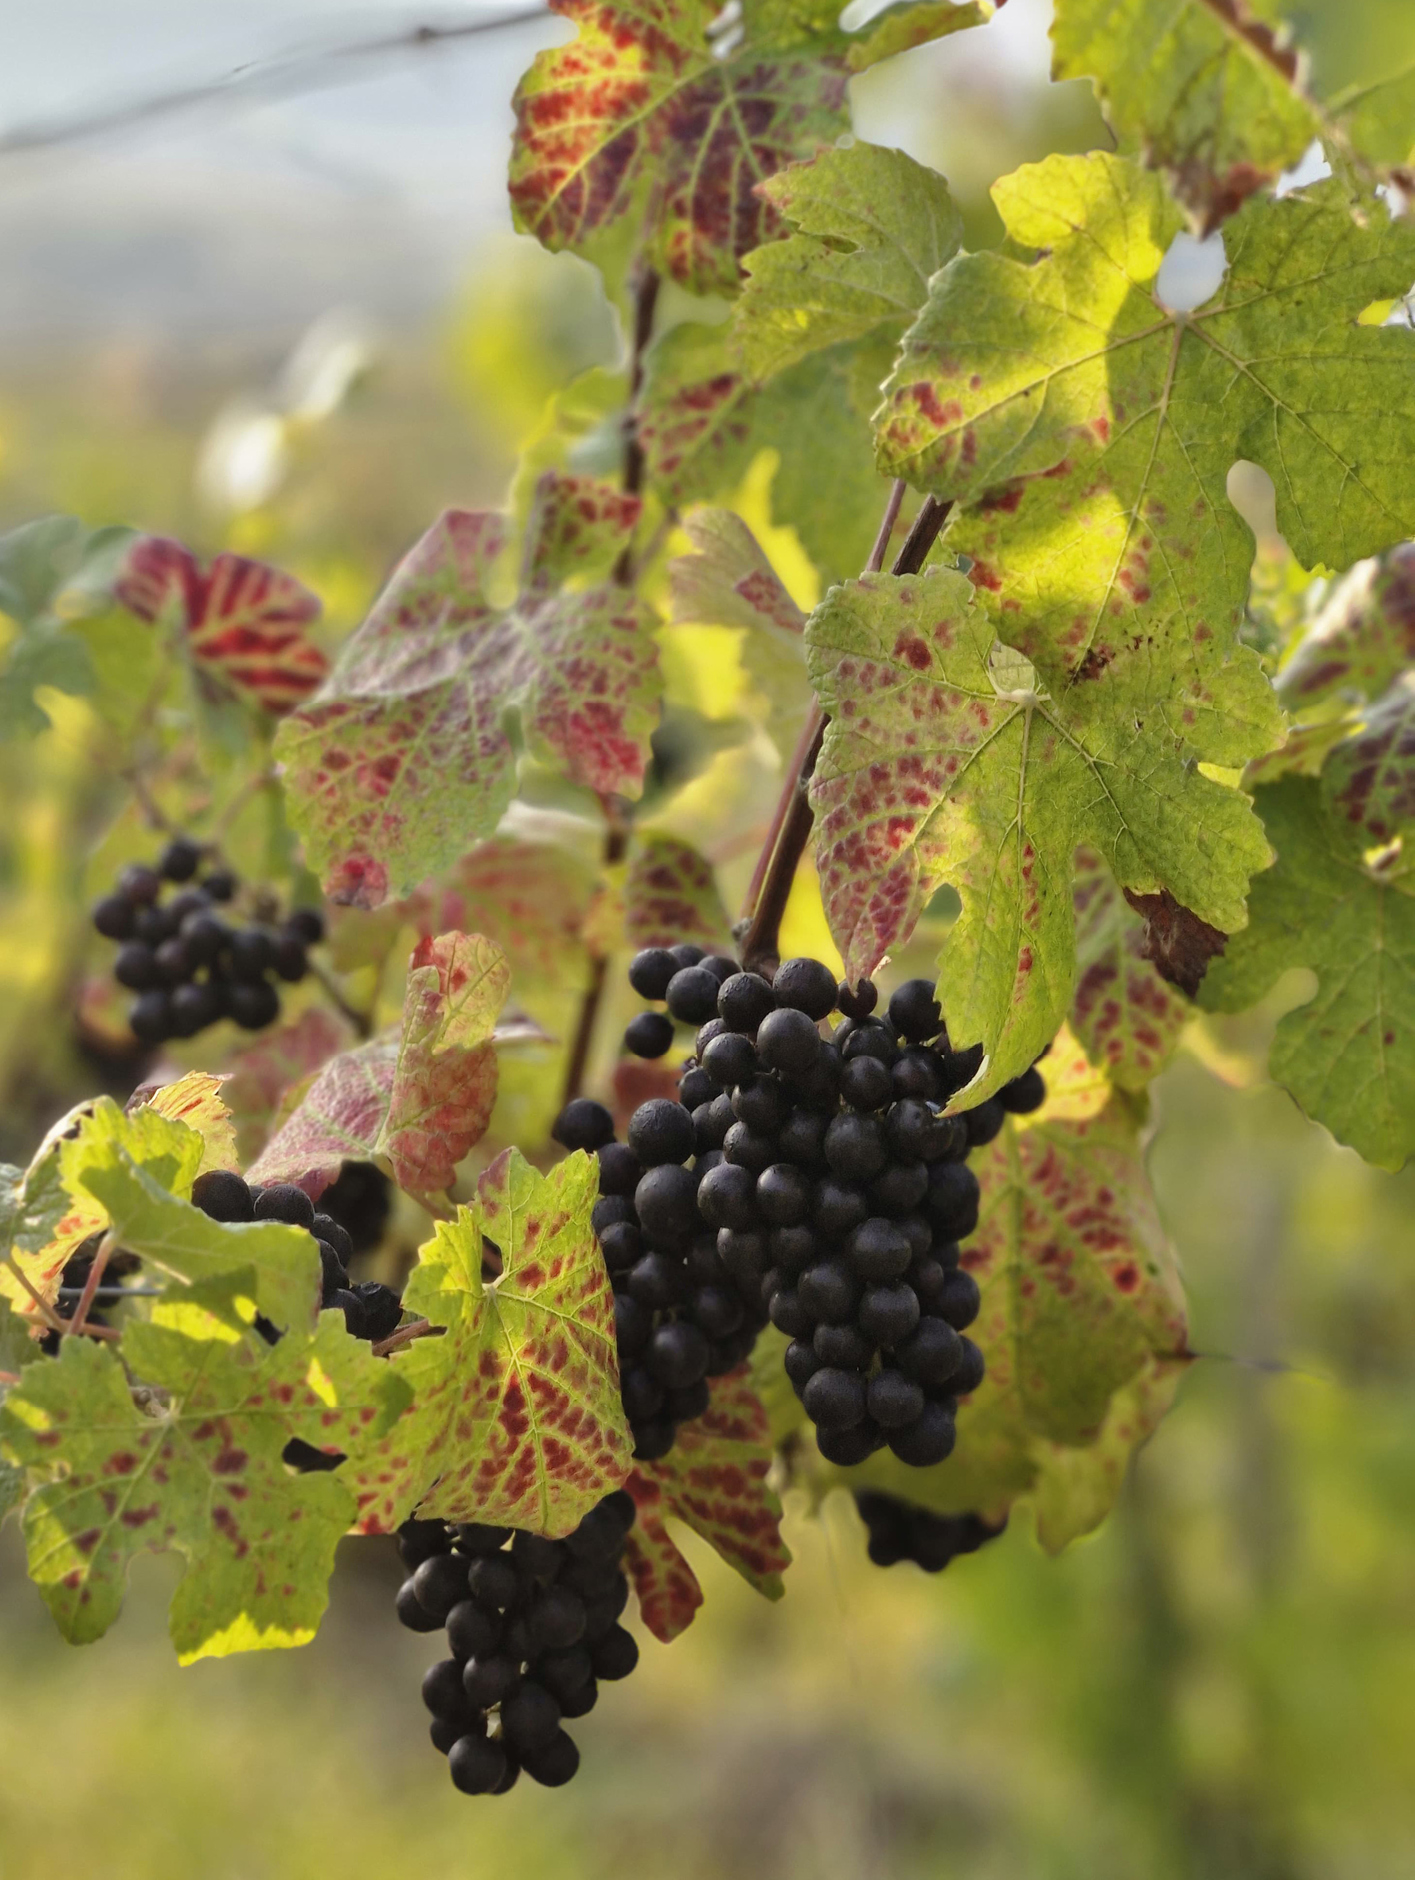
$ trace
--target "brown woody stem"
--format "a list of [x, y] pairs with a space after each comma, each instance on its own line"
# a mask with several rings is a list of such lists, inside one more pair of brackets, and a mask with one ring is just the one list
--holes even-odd
[[[812, 710], [799, 740], [796, 756], [749, 890], [750, 923], [741, 946], [745, 969], [771, 976], [779, 960], [779, 931], [794, 879], [811, 833], [813, 818], [808, 792], [829, 719], [817, 704]], [[890, 570], [896, 576], [918, 573], [938, 537], [951, 505], [926, 497]], [[882, 568], [904, 493], [903, 480], [896, 480], [865, 573], [877, 573]]]
[[[629, 400], [624, 415], [624, 459], [622, 486], [626, 494], [638, 495], [643, 488], [645, 460], [638, 432], [638, 406], [643, 384], [645, 355], [652, 337], [660, 280], [657, 271], [644, 265], [637, 273], [634, 287]], [[633, 545], [631, 540], [624, 547], [615, 566], [614, 579], [627, 586], [633, 578], [634, 562]]]
[[81, 1333], [86, 1329], [87, 1317], [110, 1257], [115, 1248], [112, 1233], [107, 1233], [103, 1237], [95, 1254], [77, 1306], [66, 1327], [66, 1331], [71, 1334]]

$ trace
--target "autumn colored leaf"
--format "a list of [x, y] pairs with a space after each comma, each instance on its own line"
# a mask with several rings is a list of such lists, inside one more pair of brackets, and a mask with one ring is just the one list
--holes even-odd
[[69, 1112], [50, 1128], [25, 1172], [8, 1171], [3, 1228], [11, 1264], [0, 1264], [0, 1297], [7, 1297], [23, 1317], [35, 1314], [33, 1298], [16, 1274], [16, 1268], [46, 1303], [53, 1304], [64, 1266], [81, 1243], [110, 1224], [106, 1207], [77, 1177], [91, 1156], [120, 1151], [135, 1167], [145, 1170], [165, 1190], [188, 1195], [206, 1152], [199, 1132], [147, 1105], [126, 1115], [110, 1097], [100, 1097]]
[[[512, 1148], [482, 1175], [475, 1203], [437, 1227], [404, 1291], [404, 1307], [444, 1331], [414, 1342], [388, 1361], [412, 1392], [412, 1407], [368, 1457], [345, 1469], [359, 1501], [358, 1526], [365, 1533], [391, 1532], [416, 1509], [421, 1517], [492, 1522], [562, 1537], [629, 1473], [631, 1447], [620, 1401], [612, 1289], [589, 1221], [599, 1182], [594, 1158], [576, 1152], [543, 1177]], [[499, 1249], [503, 1271], [496, 1280], [483, 1279], [483, 1235]]]
[[144, 1085], [135, 1090], [126, 1107], [129, 1114], [144, 1105], [197, 1131], [204, 1143], [199, 1174], [211, 1169], [239, 1170], [241, 1162], [236, 1150], [235, 1125], [225, 1099], [224, 1079], [207, 1072], [191, 1070], [168, 1085]]
[[[1388, 1169], [1399, 1169], [1415, 1149], [1415, 879], [1408, 856], [1398, 847], [1373, 854], [1371, 832], [1362, 823], [1371, 801], [1363, 789], [1351, 800], [1355, 820], [1324, 793], [1325, 771], [1322, 780], [1292, 775], [1260, 788], [1254, 800], [1279, 857], [1275, 866], [1252, 883], [1249, 926], [1231, 939], [1226, 955], [1211, 968], [1199, 997], [1208, 1010], [1241, 1011], [1256, 1003], [1290, 967], [1308, 967], [1318, 976], [1317, 994], [1279, 1020], [1269, 1058], [1269, 1072], [1311, 1117], [1371, 1162]], [[1407, 754], [1386, 775], [1377, 802], [1408, 801], [1412, 759]]]
[[1076, 927], [1078, 975], [1070, 1017], [1071, 1028], [1092, 1062], [1102, 1067], [1117, 1089], [1141, 1092], [1165, 1066], [1193, 1012], [1187, 1001], [1166, 982], [1143, 953], [1144, 922], [1132, 911], [1098, 856], [1084, 847], [1076, 853], [1073, 898]]
[[1002, 637], [1029, 657], [1055, 692], [1124, 687], [1162, 714], [1203, 760], [1234, 766], [1279, 742], [1281, 718], [1254, 654], [1236, 645], [1253, 560], [1253, 538], [1226, 495], [1234, 459], [1254, 460], [1275, 477], [1278, 526], [1303, 567], [1344, 567], [1415, 531], [1403, 441], [1415, 412], [1415, 333], [1358, 323], [1370, 302], [1402, 293], [1415, 273], [1415, 228], [1375, 207], [1358, 226], [1335, 184], [1249, 205], [1223, 229], [1228, 271], [1218, 291], [1197, 310], [1175, 315], [1157, 298], [1157, 274], [1181, 220], [1158, 178], [1115, 156], [1055, 157], [1003, 180], [993, 191], [1016, 251], [959, 257], [936, 276], [927, 307], [906, 337], [878, 419], [879, 464], [961, 505], [945, 543], [971, 560], [971, 576]]
[[517, 1000], [536, 1006], [536, 993], [543, 987], [561, 992], [585, 978], [583, 928], [599, 873], [598, 859], [589, 845], [572, 846], [570, 841], [500, 834], [478, 844], [434, 882], [414, 896], [408, 912], [426, 934], [456, 929], [483, 934], [501, 949], [509, 964]]
[[1119, 884], [1145, 893], [1167, 888], [1183, 906], [1227, 933], [1243, 924], [1247, 877], [1268, 863], [1269, 850], [1245, 797], [1197, 772], [1147, 693], [1154, 682], [1124, 669], [1108, 686], [1049, 690], [1026, 658], [999, 642], [968, 578], [945, 568], [917, 577], [870, 576], [832, 589], [807, 626], [808, 666], [830, 724], [810, 792], [817, 816], [816, 855], [827, 917], [851, 978], [867, 975], [908, 937], [925, 903], [947, 881], [959, 891], [963, 910], [940, 955], [939, 993], [950, 1035], [960, 1046], [982, 1042], [986, 1061], [966, 1096], [970, 1105], [1025, 1069], [1047, 1045], [1070, 1007], [1078, 967], [1070, 889], [1074, 851], [1083, 844], [1095, 849]]
[[237, 1166], [244, 1167], [253, 1162], [263, 1149], [285, 1093], [320, 1069], [325, 1063], [352, 1044], [353, 1034], [350, 1024], [321, 1004], [307, 1008], [288, 1024], [273, 1028], [228, 1060], [222, 1083], [222, 1095], [231, 1115], [240, 1150]]
[[718, 953], [732, 951], [729, 923], [711, 864], [691, 845], [663, 833], [648, 830], [636, 837], [628, 868], [624, 892], [625, 941], [632, 950], [691, 942]]
[[1352, 826], [1370, 845], [1391, 844], [1415, 828], [1415, 670], [1407, 670], [1328, 753], [1322, 771], [1323, 792], [1330, 814]]
[[186, 547], [166, 537], [144, 536], [133, 542], [114, 589], [119, 600], [141, 619], [175, 625], [184, 635], [187, 648], [201, 671], [247, 703], [273, 715], [283, 715], [314, 692], [326, 676], [328, 660], [306, 631], [320, 615], [320, 600], [288, 573], [232, 553], [220, 553], [205, 571]]
[[504, 955], [484, 936], [449, 933], [419, 942], [410, 960], [401, 1027], [335, 1057], [324, 1066], [248, 1171], [252, 1181], [296, 1181], [317, 1197], [348, 1160], [380, 1159], [400, 1186], [414, 1193], [434, 1193], [451, 1185], [457, 1165], [486, 1131], [496, 1094], [497, 1070], [493, 1031], [511, 981]]
[[1142, 1159], [1136, 1118], [1124, 1095], [1110, 1095], [1072, 1037], [1063, 1031], [1044, 1066], [1049, 1092], [1047, 1104], [1030, 1117], [1009, 1119], [1000, 1136], [972, 1159], [983, 1190], [980, 1228], [963, 1246], [962, 1264], [979, 1283], [983, 1304], [969, 1334], [983, 1349], [988, 1371], [977, 1392], [960, 1404], [957, 1447], [948, 1461], [930, 1470], [912, 1470], [883, 1454], [857, 1469], [826, 1477], [897, 1492], [941, 1512], [998, 1511], [1024, 1493], [1036, 1492], [1043, 1539], [1053, 1548], [1098, 1524], [1108, 1511], [1129, 1455], [1157, 1421], [1188, 1358], [1182, 1294]]
[[712, 1401], [705, 1415], [678, 1429], [673, 1450], [661, 1461], [636, 1464], [625, 1485], [635, 1500], [638, 1518], [630, 1533], [626, 1560], [645, 1625], [662, 1641], [668, 1643], [689, 1625], [703, 1598], [698, 1580], [666, 1528], [667, 1519], [683, 1520], [748, 1582], [771, 1600], [784, 1592], [781, 1575], [792, 1558], [780, 1535], [781, 1503], [766, 1481], [774, 1454], [768, 1420], [745, 1367], [712, 1381]]
[[963, 224], [942, 176], [899, 151], [861, 142], [823, 152], [810, 163], [791, 165], [759, 187], [794, 233], [745, 257], [746, 282], [734, 313], [733, 340], [752, 379], [761, 382], [823, 348], [871, 337], [896, 343], [926, 302], [932, 276], [959, 251]]
[[1276, 680], [1277, 693], [1290, 710], [1299, 713], [1343, 695], [1379, 696], [1402, 669], [1415, 662], [1415, 545], [1402, 543], [1382, 556], [1360, 562], [1335, 586]]
[[639, 506], [589, 479], [546, 474], [525, 546], [522, 593], [509, 607], [493, 603], [486, 589], [508, 540], [506, 518], [493, 512], [448, 511], [401, 563], [367, 620], [346, 643], [322, 693], [285, 721], [277, 740], [292, 817], [333, 899], [372, 908], [456, 862], [478, 839], [491, 835], [515, 792], [517, 754], [506, 720], [518, 716], [521, 740], [532, 755], [590, 790], [636, 797], [641, 790], [660, 688], [652, 615], [627, 587], [610, 581], [561, 589], [555, 583], [572, 569], [593, 575], [627, 543]]
[[[335, 1548], [355, 1509], [351, 1492], [332, 1473], [294, 1473], [281, 1460], [291, 1436], [354, 1449], [388, 1425], [407, 1399], [393, 1372], [347, 1334], [338, 1313], [325, 1314], [316, 1333], [291, 1332], [270, 1348], [229, 1311], [230, 1292], [193, 1294], [172, 1323], [134, 1321], [124, 1331], [121, 1360], [109, 1347], [79, 1338], [64, 1339], [59, 1359], [31, 1365], [0, 1407], [0, 1451], [27, 1474], [31, 1490], [22, 1516], [31, 1574], [63, 1635], [77, 1644], [99, 1638], [118, 1615], [129, 1564], [138, 1553], [176, 1549], [187, 1563], [169, 1615], [172, 1640], [183, 1663], [209, 1655], [302, 1644], [312, 1637], [325, 1606]], [[156, 1389], [141, 1407], [130, 1392], [129, 1373]]]

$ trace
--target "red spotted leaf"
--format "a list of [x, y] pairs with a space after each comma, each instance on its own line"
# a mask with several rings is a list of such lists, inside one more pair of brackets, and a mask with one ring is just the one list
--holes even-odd
[[321, 1004], [307, 1008], [296, 1019], [269, 1032], [228, 1060], [221, 1092], [235, 1124], [242, 1168], [253, 1162], [263, 1148], [286, 1093], [352, 1044], [352, 1030], [348, 1023]]
[[1077, 852], [1073, 893], [1079, 969], [1070, 1018], [1071, 1027], [1092, 1062], [1100, 1066], [1118, 1088], [1140, 1091], [1163, 1069], [1193, 1011], [1144, 954], [1144, 922], [1131, 909], [1097, 855], [1084, 848]]
[[668, 835], [650, 832], [638, 837], [629, 865], [625, 888], [625, 930], [628, 943], [633, 950], [692, 942], [714, 951], [731, 951], [729, 924], [711, 864], [692, 846]]
[[323, 1068], [248, 1172], [255, 1181], [295, 1181], [316, 1196], [336, 1177], [345, 1160], [379, 1159], [403, 1188], [415, 1193], [435, 1193], [451, 1184], [457, 1164], [486, 1131], [498, 1082], [493, 1029], [510, 984], [509, 968], [499, 950], [482, 936], [450, 933], [420, 942], [411, 957], [401, 1028], [333, 1058]]
[[428, 934], [455, 928], [484, 934], [502, 950], [510, 965], [518, 999], [528, 997], [528, 985], [547, 984], [560, 988], [584, 976], [583, 927], [599, 872], [598, 859], [587, 845], [574, 849], [555, 841], [500, 834], [479, 844], [437, 880], [418, 892], [409, 907], [410, 917]]
[[552, 249], [577, 248], [632, 208], [642, 216], [655, 266], [699, 294], [736, 288], [741, 255], [781, 231], [778, 214], [756, 191], [757, 184], [786, 164], [832, 142], [848, 129], [846, 57], [784, 9], [751, 11], [735, 49], [708, 37], [717, 8], [700, 0], [554, 0], [554, 8], [578, 25], [574, 40], [539, 54], [518, 88], [509, 191], [516, 223]]
[[[391, 1532], [415, 1510], [427, 1518], [498, 1523], [558, 1536], [568, 1533], [598, 1500], [623, 1482], [631, 1465], [631, 1447], [620, 1401], [612, 1289], [589, 1219], [598, 1188], [597, 1164], [578, 1152], [543, 1176], [509, 1149], [482, 1175], [475, 1204], [438, 1226], [408, 1284], [403, 1304], [444, 1332], [418, 1340], [389, 1361], [413, 1393], [412, 1409], [352, 1472], [363, 1533]], [[483, 1236], [500, 1251], [500, 1277], [483, 1278]]]
[[321, 694], [285, 721], [278, 739], [292, 817], [333, 899], [367, 908], [408, 893], [492, 833], [515, 792], [517, 752], [507, 721], [515, 717], [530, 754], [600, 794], [640, 794], [660, 687], [652, 614], [628, 589], [612, 581], [560, 589], [554, 582], [574, 569], [593, 573], [627, 543], [638, 505], [588, 480], [547, 473], [540, 486], [523, 592], [509, 607], [491, 601], [486, 588], [506, 542], [506, 519], [490, 512], [448, 511], [403, 560], [366, 622], [350, 638]]
[[781, 1576], [791, 1557], [780, 1535], [780, 1502], [767, 1482], [773, 1451], [767, 1414], [751, 1386], [749, 1370], [745, 1367], [713, 1382], [711, 1407], [700, 1419], [679, 1428], [673, 1450], [662, 1461], [636, 1464], [626, 1484], [636, 1503], [637, 1519], [629, 1538], [627, 1561], [644, 1621], [657, 1638], [668, 1643], [688, 1626], [703, 1598], [698, 1580], [666, 1529], [668, 1518], [684, 1521], [750, 1584], [769, 1598], [779, 1598], [784, 1590]]
[[1362, 716], [1360, 722], [1329, 754], [1322, 773], [1323, 792], [1332, 813], [1359, 832], [1370, 846], [1391, 843], [1415, 826], [1415, 672], [1407, 671]]
[[320, 600], [293, 577], [271, 566], [230, 553], [219, 554], [205, 571], [186, 547], [166, 537], [144, 536], [134, 542], [114, 589], [119, 600], [143, 620], [173, 622], [185, 631], [187, 647], [201, 669], [243, 700], [273, 715], [285, 714], [315, 691], [327, 675], [328, 661], [306, 631], [320, 614]]
[[1401, 670], [1415, 660], [1415, 543], [1402, 543], [1385, 555], [1360, 562], [1337, 584], [1275, 682], [1280, 695], [1291, 710], [1302, 711], [1337, 694], [1358, 692], [1375, 699]]
[[[142, 1552], [177, 1550], [187, 1562], [169, 1614], [171, 1635], [182, 1659], [305, 1643], [313, 1635], [325, 1606], [335, 1547], [354, 1514], [354, 1497], [335, 1474], [293, 1472], [281, 1458], [292, 1437], [352, 1456], [388, 1426], [408, 1400], [400, 1380], [345, 1331], [338, 1314], [325, 1314], [315, 1334], [289, 1330], [273, 1348], [246, 1333], [244, 1321], [230, 1311], [230, 1289], [195, 1288], [177, 1305], [159, 1308], [159, 1322], [129, 1322], [120, 1351], [82, 1339], [65, 1339], [59, 1361], [33, 1364], [0, 1410], [0, 1450], [28, 1476], [23, 1521], [31, 1574], [65, 1637], [83, 1643], [101, 1636], [119, 1613], [129, 1563]], [[129, 1387], [133, 1378], [160, 1390], [160, 1398], [139, 1408]]]

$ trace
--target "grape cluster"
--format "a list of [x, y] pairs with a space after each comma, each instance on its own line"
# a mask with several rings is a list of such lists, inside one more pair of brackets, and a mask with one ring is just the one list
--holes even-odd
[[856, 1491], [854, 1500], [868, 1531], [868, 1552], [870, 1560], [883, 1568], [908, 1560], [930, 1573], [939, 1572], [960, 1555], [971, 1554], [1006, 1530], [1007, 1516], [994, 1525], [975, 1513], [941, 1515], [879, 1491]]
[[253, 1187], [234, 1171], [212, 1170], [198, 1176], [191, 1192], [193, 1204], [210, 1218], [230, 1224], [270, 1219], [306, 1229], [315, 1241], [320, 1257], [322, 1276], [321, 1306], [341, 1310], [351, 1336], [375, 1342], [387, 1337], [397, 1328], [403, 1314], [398, 1292], [378, 1282], [351, 1284], [347, 1268], [355, 1250], [352, 1236], [329, 1212], [317, 1211], [309, 1195], [293, 1184], [282, 1183]]
[[278, 1018], [281, 999], [272, 977], [294, 984], [308, 972], [307, 949], [323, 937], [323, 918], [316, 909], [297, 909], [278, 928], [255, 922], [242, 926], [225, 919], [218, 909], [235, 899], [240, 883], [230, 871], [214, 870], [195, 883], [203, 858], [202, 846], [185, 836], [170, 841], [155, 867], [133, 863], [123, 870], [116, 891], [99, 900], [91, 914], [99, 934], [120, 944], [113, 968], [118, 983], [138, 994], [128, 1013], [129, 1026], [142, 1044], [155, 1046], [175, 1037], [188, 1038], [228, 1017], [245, 1030], [260, 1030]]
[[562, 1722], [584, 1716], [596, 1705], [599, 1682], [626, 1677], [638, 1663], [638, 1644], [619, 1621], [629, 1594], [621, 1559], [635, 1514], [633, 1498], [622, 1488], [598, 1503], [564, 1541], [477, 1522], [450, 1528], [438, 1521], [411, 1520], [399, 1530], [399, 1552], [409, 1575], [396, 1595], [401, 1623], [418, 1633], [445, 1629], [450, 1656], [432, 1665], [423, 1679], [422, 1696], [432, 1716], [431, 1740], [447, 1758], [453, 1784], [465, 1793], [505, 1793], [524, 1769], [536, 1782], [553, 1787], [571, 1780], [579, 1766], [579, 1751]]
[[[855, 1465], [886, 1444], [905, 1463], [923, 1467], [945, 1460], [954, 1445], [956, 1401], [983, 1380], [982, 1352], [963, 1334], [980, 1309], [977, 1284], [959, 1264], [959, 1243], [977, 1227], [980, 1187], [965, 1158], [996, 1135], [1007, 1112], [1034, 1110], [1046, 1093], [1035, 1067], [965, 1114], [947, 1117], [942, 1109], [976, 1074], [981, 1053], [950, 1049], [931, 982], [915, 979], [898, 988], [880, 1016], [873, 984], [839, 985], [823, 963], [801, 957], [781, 963], [770, 980], [692, 947], [644, 949], [630, 963], [629, 981], [640, 996], [668, 1008], [642, 1017], [699, 1027], [680, 1085], [679, 1105], [658, 1098], [634, 1112], [626, 1144], [645, 1170], [617, 1216], [606, 1210], [596, 1222], [611, 1273], [629, 1269], [625, 1290], [638, 1299], [627, 1257], [646, 1239], [651, 1251], [708, 1247], [693, 1231], [700, 1223], [715, 1231], [716, 1265], [743, 1304], [743, 1356], [762, 1308], [790, 1341], [784, 1364], [830, 1462]], [[649, 1345], [650, 1372], [660, 1330], [639, 1333], [629, 1310], [629, 1341], [621, 1334], [621, 1365]], [[844, 1016], [828, 1038], [819, 1027], [834, 1011]], [[658, 1428], [649, 1442], [671, 1446], [671, 1429]]]
[[739, 1282], [719, 1255], [717, 1237], [704, 1223], [697, 1206], [698, 1185], [721, 1160], [720, 1151], [699, 1152], [693, 1118], [680, 1102], [654, 1098], [635, 1109], [622, 1144], [614, 1139], [614, 1121], [605, 1106], [581, 1097], [568, 1104], [555, 1123], [554, 1137], [567, 1148], [595, 1151], [599, 1161], [600, 1195], [591, 1217], [613, 1285], [622, 1398], [639, 1460], [658, 1460], [671, 1450], [677, 1426], [706, 1412], [710, 1378], [733, 1370], [746, 1358], [767, 1318], [758, 1281]]

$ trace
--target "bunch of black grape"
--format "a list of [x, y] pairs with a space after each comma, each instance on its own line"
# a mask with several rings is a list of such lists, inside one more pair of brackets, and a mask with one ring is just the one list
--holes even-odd
[[429, 1733], [436, 1748], [447, 1756], [452, 1783], [465, 1793], [504, 1793], [523, 1770], [542, 1785], [559, 1786], [575, 1776], [580, 1754], [562, 1722], [584, 1716], [596, 1705], [599, 1682], [626, 1677], [638, 1663], [638, 1644], [619, 1621], [629, 1594], [621, 1559], [636, 1510], [631, 1495], [620, 1489], [598, 1503], [565, 1540], [551, 1540], [528, 1531], [472, 1523], [450, 1528], [438, 1521], [411, 1520], [399, 1530], [399, 1551], [409, 1574], [396, 1596], [399, 1621], [416, 1632], [434, 1632], [445, 1626], [450, 1656], [431, 1666], [423, 1681], [422, 1694], [433, 1719]]
[[[180, 836], [169, 843], [155, 867], [133, 863], [123, 870], [116, 890], [93, 908], [92, 923], [100, 935], [120, 943], [113, 969], [117, 982], [139, 994], [127, 1014], [130, 1027], [141, 1043], [154, 1046], [173, 1038], [189, 1038], [227, 1017], [246, 1030], [260, 1030], [278, 1018], [281, 999], [271, 976], [295, 984], [308, 972], [307, 948], [323, 938], [323, 918], [316, 909], [297, 909], [277, 928], [254, 922], [241, 927], [224, 918], [218, 909], [235, 898], [240, 884], [228, 870], [211, 871], [193, 885], [204, 855], [199, 843]], [[163, 897], [169, 884], [178, 890]]]
[[317, 1211], [309, 1195], [293, 1184], [282, 1183], [253, 1187], [234, 1171], [212, 1170], [197, 1177], [192, 1192], [193, 1205], [214, 1220], [231, 1223], [272, 1220], [307, 1229], [319, 1250], [322, 1274], [321, 1307], [341, 1310], [350, 1335], [373, 1343], [388, 1337], [399, 1325], [403, 1312], [398, 1292], [378, 1282], [351, 1284], [347, 1266], [356, 1249], [349, 1233], [329, 1212]]
[[[692, 1136], [664, 1101], [644, 1106], [629, 1127], [631, 1148], [640, 1116], [661, 1143], [667, 1174], [651, 1168], [634, 1191], [634, 1221], [642, 1231], [661, 1185], [666, 1229], [686, 1240], [689, 1191], [701, 1220], [716, 1231], [716, 1257], [741, 1298], [756, 1301], [791, 1340], [784, 1363], [828, 1460], [848, 1467], [887, 1444], [902, 1461], [921, 1468], [944, 1460], [953, 1449], [957, 1398], [975, 1390], [984, 1376], [981, 1351], [963, 1333], [980, 1308], [977, 1284], [959, 1265], [959, 1244], [977, 1225], [980, 1188], [965, 1158], [996, 1135], [1007, 1112], [1033, 1110], [1046, 1094], [1035, 1067], [963, 1116], [947, 1117], [942, 1108], [976, 1074], [981, 1052], [951, 1050], [931, 983], [915, 979], [898, 988], [881, 1017], [873, 984], [838, 985], [823, 963], [803, 958], [782, 962], [770, 980], [684, 947], [639, 952], [629, 967], [630, 982], [644, 999], [664, 1001], [668, 1012], [648, 1017], [700, 1027], [679, 1091]], [[845, 1015], [828, 1039], [819, 1026], [835, 1010]]]
[[719, 1256], [717, 1235], [704, 1223], [697, 1206], [698, 1185], [722, 1160], [721, 1149], [700, 1150], [692, 1117], [683, 1104], [666, 1098], [651, 1099], [634, 1110], [623, 1143], [615, 1141], [613, 1119], [605, 1106], [581, 1097], [568, 1104], [555, 1123], [554, 1138], [568, 1148], [597, 1152], [601, 1190], [591, 1218], [613, 1284], [622, 1397], [638, 1460], [657, 1460], [671, 1450], [678, 1425], [701, 1416], [709, 1405], [710, 1378], [732, 1371], [747, 1357], [767, 1317], [758, 1279], [738, 1280]]
[[994, 1525], [975, 1513], [940, 1515], [880, 1491], [855, 1491], [855, 1503], [868, 1531], [868, 1556], [876, 1565], [887, 1567], [902, 1561], [911, 1561], [929, 1573], [939, 1572], [958, 1556], [973, 1553], [990, 1540], [996, 1539], [1007, 1527], [1006, 1517]]

